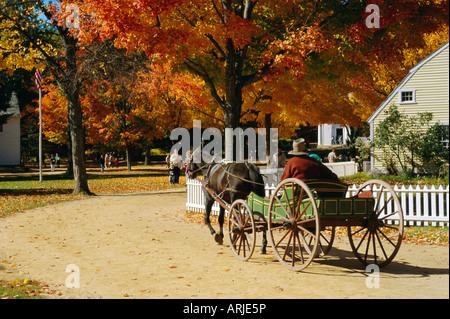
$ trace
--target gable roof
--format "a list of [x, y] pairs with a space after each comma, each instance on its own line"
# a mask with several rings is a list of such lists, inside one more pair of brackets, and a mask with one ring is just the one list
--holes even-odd
[[369, 118], [366, 122], [371, 123], [376, 117], [384, 108], [387, 104], [389, 104], [394, 97], [403, 87], [416, 72], [424, 65], [444, 50], [449, 47], [449, 42], [448, 42], [442, 46], [434, 52], [420, 62], [410, 70], [408, 74], [396, 88], [385, 100]]

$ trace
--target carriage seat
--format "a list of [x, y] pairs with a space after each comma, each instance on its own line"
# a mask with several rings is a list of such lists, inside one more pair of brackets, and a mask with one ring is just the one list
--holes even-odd
[[346, 196], [348, 185], [344, 183], [339, 182], [332, 180], [325, 180], [315, 179], [313, 180], [308, 180], [304, 181], [308, 186], [311, 190], [317, 192], [319, 198], [327, 198], [331, 197], [338, 198], [343, 198]]

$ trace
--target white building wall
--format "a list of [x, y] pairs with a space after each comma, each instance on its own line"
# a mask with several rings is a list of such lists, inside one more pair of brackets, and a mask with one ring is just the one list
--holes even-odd
[[332, 145], [332, 138], [334, 135], [335, 139], [335, 144], [337, 144], [338, 132], [342, 132], [343, 139], [342, 140], [342, 144], [345, 144], [348, 137], [348, 133], [346, 128], [345, 127], [338, 124], [321, 124], [318, 128], [318, 145]]
[[0, 133], [0, 165], [9, 165], [13, 166], [20, 165], [20, 118], [16, 117], [11, 117], [6, 124], [3, 124], [3, 129]]
[[5, 111], [3, 111], [0, 113], [11, 115], [8, 119], [6, 123], [2, 125], [2, 129], [0, 132], [0, 166], [16, 166], [20, 165], [21, 161], [20, 145], [21, 141], [20, 139], [21, 135], [20, 124], [20, 113], [17, 96], [14, 92], [10, 102], [10, 108]]

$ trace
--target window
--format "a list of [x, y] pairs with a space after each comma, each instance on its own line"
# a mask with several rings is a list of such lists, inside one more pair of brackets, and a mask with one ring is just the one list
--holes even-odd
[[415, 90], [403, 90], [401, 91], [400, 92], [400, 99], [399, 103], [416, 103], [415, 98]]

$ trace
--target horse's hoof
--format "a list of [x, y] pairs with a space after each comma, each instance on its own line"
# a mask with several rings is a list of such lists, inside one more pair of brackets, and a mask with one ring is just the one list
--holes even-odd
[[214, 233], [214, 238], [216, 242], [220, 245], [224, 244], [223, 243], [223, 235], [221, 235], [217, 233], [215, 235]]

